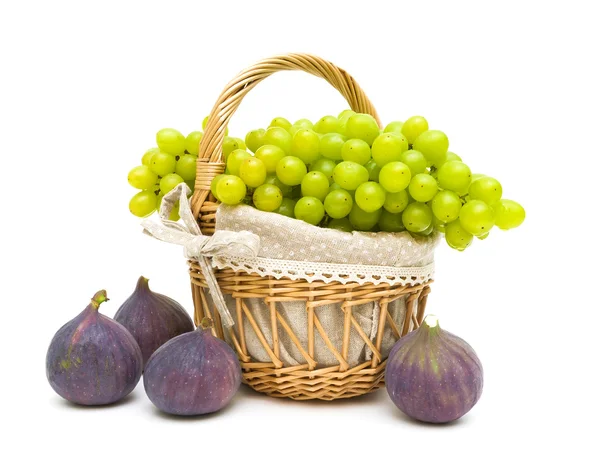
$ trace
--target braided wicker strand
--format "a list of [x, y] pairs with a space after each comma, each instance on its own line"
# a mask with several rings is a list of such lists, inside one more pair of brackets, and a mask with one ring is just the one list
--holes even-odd
[[[379, 123], [379, 119], [374, 107], [363, 91], [353, 78], [344, 70], [321, 58], [306, 54], [287, 54], [263, 60], [241, 72], [225, 87], [212, 109], [200, 146], [195, 190], [191, 203], [194, 216], [198, 218], [202, 208], [210, 193], [210, 183], [214, 177], [224, 171], [224, 167], [222, 155], [222, 146], [226, 128], [232, 116], [239, 106], [245, 95], [264, 79], [276, 72], [288, 70], [300, 70], [324, 79], [340, 92], [354, 111], [371, 114]], [[208, 226], [209, 235], [213, 226]]]

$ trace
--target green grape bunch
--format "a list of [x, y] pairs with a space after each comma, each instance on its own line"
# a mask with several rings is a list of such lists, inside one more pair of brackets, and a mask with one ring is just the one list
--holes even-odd
[[[525, 221], [525, 210], [518, 202], [504, 198], [502, 185], [496, 178], [482, 174], [474, 174], [460, 156], [449, 150], [450, 142], [445, 132], [431, 128], [423, 116], [413, 116], [403, 121], [393, 121], [381, 128], [372, 116], [346, 109], [337, 116], [326, 115], [314, 123], [305, 118], [292, 123], [283, 117], [274, 118], [268, 126], [248, 131], [244, 140], [226, 135], [222, 147], [223, 160], [226, 165], [225, 173], [215, 177], [210, 185], [213, 196], [226, 205], [250, 205], [261, 211], [274, 213], [335, 231], [401, 232], [406, 231], [416, 237], [430, 237], [440, 233], [451, 248], [462, 251], [469, 247], [474, 239], [485, 240], [494, 227], [504, 230], [514, 229]], [[202, 131], [194, 131], [186, 137], [174, 129], [162, 129], [156, 136], [156, 146], [143, 154], [142, 163], [129, 172], [129, 183], [140, 191], [130, 200], [130, 210], [135, 216], [146, 217], [159, 207], [162, 196], [184, 181], [193, 189]], [[170, 218], [179, 218], [176, 208]]]
[[[194, 131], [185, 136], [174, 128], [164, 128], [156, 133], [156, 146], [149, 149], [143, 154], [140, 164], [129, 171], [128, 178], [129, 184], [138, 191], [129, 201], [129, 209], [132, 214], [138, 217], [144, 218], [159, 210], [162, 201], [162, 197], [174, 188], [180, 183], [185, 182], [193, 192], [195, 184], [197, 159], [200, 145], [203, 135], [203, 130]], [[225, 159], [234, 151], [246, 152], [246, 143], [241, 139], [227, 136], [227, 130], [223, 145], [223, 155]], [[239, 193], [239, 189], [243, 184], [244, 194], [238, 203], [245, 197], [245, 186], [241, 180], [234, 180], [230, 187], [223, 185], [223, 194], [227, 195], [235, 192]], [[179, 219], [179, 213], [177, 207], [171, 212], [170, 219], [175, 221]], [[242, 165], [241, 154], [235, 155], [239, 162], [236, 170], [238, 174]], [[206, 127], [208, 116], [202, 122], [202, 130]], [[244, 170], [251, 170], [254, 165], [244, 165]], [[255, 161], [253, 156], [246, 154], [247, 157]]]

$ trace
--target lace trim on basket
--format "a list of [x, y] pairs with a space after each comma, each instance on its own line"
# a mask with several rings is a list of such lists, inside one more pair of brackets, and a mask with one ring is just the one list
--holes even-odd
[[285, 277], [295, 280], [303, 279], [309, 282], [322, 281], [326, 283], [337, 282], [344, 284], [354, 282], [361, 284], [371, 283], [376, 285], [382, 283], [393, 285], [412, 285], [421, 284], [433, 279], [434, 273], [434, 263], [421, 267], [396, 267], [388, 266], [366, 265], [337, 264], [274, 259], [257, 257], [253, 258], [216, 256], [212, 258], [212, 265], [219, 269], [229, 268], [235, 271], [243, 271], [249, 274], [257, 274], [263, 276], [271, 276], [278, 279]]

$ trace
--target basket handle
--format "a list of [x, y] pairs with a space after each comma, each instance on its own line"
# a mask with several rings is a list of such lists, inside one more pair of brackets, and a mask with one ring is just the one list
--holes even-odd
[[191, 200], [193, 216], [197, 218], [203, 205], [210, 193], [210, 183], [216, 175], [223, 173], [225, 166], [222, 161], [222, 145], [225, 134], [225, 129], [246, 94], [263, 80], [275, 72], [287, 70], [301, 70], [324, 79], [340, 92], [347, 101], [353, 111], [370, 114], [380, 123], [376, 110], [356, 81], [346, 71], [319, 57], [307, 54], [287, 54], [272, 57], [258, 62], [240, 73], [227, 84], [215, 104], [210, 114], [200, 146], [197, 164], [197, 170], [194, 193]]

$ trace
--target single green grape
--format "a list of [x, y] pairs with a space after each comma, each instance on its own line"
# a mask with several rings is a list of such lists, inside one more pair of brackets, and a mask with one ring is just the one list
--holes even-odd
[[288, 155], [291, 153], [292, 137], [288, 131], [283, 128], [279, 127], [271, 127], [266, 130], [264, 137], [264, 145], [274, 145], [279, 147]]
[[233, 137], [225, 137], [223, 141], [222, 148], [223, 160], [227, 161], [230, 154], [232, 152], [240, 149], [245, 151], [245, 146], [243, 142], [239, 142], [241, 140]]
[[189, 154], [193, 155], [198, 156], [200, 143], [203, 136], [203, 132], [199, 131], [194, 131], [189, 133], [185, 140], [185, 149]]
[[160, 193], [166, 194], [174, 188], [180, 183], [184, 181], [182, 177], [174, 173], [170, 173], [160, 179]]
[[276, 175], [268, 175], [265, 180], [265, 184], [271, 184], [276, 186], [281, 190], [283, 197], [287, 197], [291, 196], [292, 190], [292, 186], [287, 185], [282, 182], [278, 179]]
[[317, 160], [320, 156], [319, 152], [320, 140], [319, 135], [312, 131], [312, 130], [301, 128], [293, 135], [291, 149], [291, 155], [299, 158], [306, 164], [310, 164]]
[[386, 164], [382, 167], [379, 176], [379, 182], [385, 190], [391, 193], [395, 193], [407, 188], [411, 180], [411, 171], [407, 165], [399, 161], [395, 161]]
[[364, 141], [360, 139], [351, 139], [346, 141], [343, 145], [341, 149], [341, 158], [345, 161], [351, 161], [363, 165], [367, 164], [371, 158], [371, 150], [368, 144]]
[[383, 205], [384, 209], [390, 213], [394, 213], [398, 214], [402, 212], [407, 206], [409, 202], [408, 194], [406, 190], [402, 190], [394, 193], [387, 193], [385, 200]]
[[369, 160], [364, 166], [367, 170], [369, 174], [369, 180], [372, 181], [379, 182], [379, 176], [381, 169], [376, 163], [374, 160]]
[[356, 114], [350, 117], [349, 117], [346, 123], [345, 135], [349, 138], [357, 138], [363, 140], [370, 146], [371, 146], [380, 133], [380, 130], [376, 120], [371, 115], [365, 114]]
[[160, 151], [158, 148], [151, 148], [146, 151], [143, 156], [141, 161], [142, 165], [151, 166], [151, 161], [154, 154]]
[[264, 164], [259, 158], [253, 157], [249, 157], [242, 162], [239, 168], [239, 176], [249, 188], [256, 188], [263, 184], [265, 181], [267, 174], [266, 168]]
[[212, 194], [217, 200], [221, 201], [217, 193], [217, 186], [220, 180], [228, 176], [224, 174], [219, 174], [212, 179], [210, 187], [210, 190]]
[[157, 173], [153, 172], [151, 168], [145, 165], [139, 165], [130, 170], [128, 174], [128, 181], [131, 186], [138, 189], [142, 190], [146, 190], [152, 188], [156, 183], [158, 179]]
[[176, 167], [177, 160], [173, 155], [160, 151], [153, 155], [151, 162], [151, 170], [156, 174], [161, 177], [174, 172]]
[[295, 218], [294, 210], [296, 203], [296, 201], [292, 199], [288, 198], [283, 198], [282, 202], [278, 209], [277, 208], [277, 213], [278, 213], [287, 217], [294, 218]]
[[402, 213], [392, 213], [384, 209], [383, 210], [380, 217], [379, 216], [378, 224], [381, 231], [390, 232], [401, 232], [405, 230], [404, 225], [402, 221]]
[[403, 125], [401, 131], [407, 140], [409, 144], [413, 144], [418, 136], [429, 129], [428, 122], [424, 117], [418, 116], [413, 116], [406, 120]]
[[458, 161], [449, 161], [451, 162], [446, 162], [437, 170], [437, 179], [441, 188], [457, 192], [461, 196], [467, 193], [472, 179], [470, 168], [465, 163]]
[[267, 173], [271, 174], [275, 173], [276, 168], [277, 164], [282, 158], [286, 156], [284, 151], [279, 147], [272, 145], [263, 145], [257, 149], [255, 153], [255, 157], [259, 159], [264, 163]]
[[348, 218], [341, 218], [339, 219], [332, 219], [328, 222], [327, 227], [327, 228], [332, 229], [334, 229], [346, 232], [352, 232], [353, 228]]
[[176, 156], [184, 154], [186, 147], [185, 137], [177, 130], [170, 128], [164, 128], [157, 132], [156, 137], [157, 145], [161, 151]]
[[333, 173], [333, 180], [346, 190], [356, 190], [360, 184], [368, 181], [369, 177], [369, 173], [365, 167], [353, 162], [347, 161], [343, 161], [335, 166]]
[[339, 113], [337, 118], [341, 120], [346, 119], [356, 114], [356, 112], [350, 109], [346, 109]]
[[449, 222], [445, 227], [445, 239], [448, 245], [452, 248], [457, 250], [462, 251], [469, 247], [471, 244], [473, 239], [473, 235], [463, 228], [459, 219]]
[[[202, 129], [205, 130], [208, 123], [209, 117], [209, 115], [207, 115], [203, 120], [202, 125]], [[229, 131], [227, 126], [226, 128], [225, 126], [225, 136], [227, 136]]]
[[411, 232], [416, 233], [426, 230], [432, 222], [433, 216], [431, 209], [425, 203], [417, 202], [412, 202], [406, 207], [402, 214], [402, 221], [405, 228]]
[[237, 149], [229, 154], [226, 163], [229, 174], [239, 176], [240, 172], [240, 167], [243, 162], [247, 159], [253, 157], [250, 153], [245, 150]]
[[401, 121], [391, 121], [385, 128], [383, 132], [385, 133], [389, 133], [402, 134], [402, 127], [404, 123]]
[[274, 185], [268, 184], [263, 184], [254, 190], [253, 197], [253, 202], [256, 208], [263, 211], [272, 212], [277, 210], [282, 205], [283, 197], [280, 189]]
[[248, 132], [245, 138], [245, 142], [248, 148], [252, 152], [256, 153], [258, 149], [264, 145], [264, 137], [266, 131], [263, 129], [258, 129]]
[[163, 193], [159, 192], [157, 196], [156, 205], [156, 211], [160, 211], [160, 209], [164, 195]]
[[446, 162], [451, 161], [462, 161], [462, 158], [458, 155], [452, 152], [447, 152], [446, 157]]
[[153, 191], [149, 190], [145, 190], [139, 192], [132, 197], [129, 203], [129, 209], [132, 214], [138, 217], [146, 217], [152, 214], [156, 209], [157, 200], [157, 196]]
[[358, 186], [355, 193], [355, 202], [361, 209], [367, 212], [374, 212], [382, 207], [383, 207], [386, 197], [386, 193], [382, 186], [375, 182], [365, 182]]
[[425, 202], [432, 200], [438, 191], [438, 184], [434, 177], [426, 174], [416, 174], [411, 180], [408, 189], [410, 194], [416, 201]]
[[322, 156], [326, 158], [338, 161], [342, 159], [341, 151], [346, 139], [344, 136], [338, 133], [326, 133], [320, 138], [319, 151]]
[[442, 190], [437, 193], [433, 199], [431, 205], [432, 211], [435, 217], [442, 223], [448, 223], [457, 219], [459, 215], [462, 204], [459, 196], [455, 192], [448, 190]]
[[340, 130], [339, 132], [344, 135], [346, 135], [346, 129], [347, 123], [350, 117], [356, 115], [356, 114], [357, 113], [352, 110], [343, 110], [338, 116], [338, 117], [340, 124]]
[[476, 236], [482, 235], [490, 231], [494, 225], [495, 221], [494, 210], [484, 202], [479, 200], [470, 200], [463, 205], [459, 214], [459, 219], [462, 227], [470, 233]]
[[437, 167], [441, 166], [446, 161], [446, 157], [449, 145], [448, 137], [442, 131], [436, 130], [427, 130], [419, 135], [415, 140], [413, 144], [414, 149], [421, 152], [425, 157], [426, 159]]
[[423, 154], [416, 150], [410, 150], [403, 152], [400, 156], [400, 161], [407, 165], [409, 167], [412, 176], [422, 173], [425, 173], [427, 169], [427, 161]]
[[329, 180], [330, 184], [334, 182], [333, 175], [334, 170], [337, 164], [332, 160], [325, 158], [321, 158], [312, 163], [311, 162], [310, 171], [319, 171], [325, 174]]
[[331, 218], [338, 219], [345, 217], [349, 214], [353, 206], [353, 198], [348, 191], [341, 189], [337, 189], [329, 192], [325, 198], [324, 203], [324, 208], [326, 212]]
[[315, 197], [306, 196], [299, 199], [294, 208], [294, 214], [297, 219], [301, 220], [313, 225], [319, 225], [325, 214], [323, 203]]
[[348, 216], [350, 222], [353, 228], [360, 231], [372, 231], [378, 223], [380, 217], [382, 213], [382, 209], [379, 209], [373, 212], [367, 212], [362, 209], [355, 203], [352, 208]]
[[328, 115], [323, 117], [314, 124], [313, 129], [316, 133], [322, 134], [333, 133], [342, 133], [342, 128], [341, 123], [339, 119], [333, 116]]
[[434, 228], [433, 220], [428, 227], [425, 230], [421, 231], [418, 233], [417, 234], [424, 236], [428, 236], [433, 232]]
[[245, 185], [241, 178], [233, 175], [226, 175], [217, 182], [216, 188], [218, 199], [225, 204], [232, 205], [240, 204], [246, 195], [247, 190]]
[[373, 143], [372, 148], [372, 156], [378, 166], [382, 167], [388, 163], [400, 161], [402, 153], [408, 150], [408, 144], [403, 135], [391, 133], [384, 133], [377, 137]]
[[499, 181], [491, 177], [481, 177], [470, 184], [468, 192], [470, 199], [480, 200], [491, 206], [502, 198], [502, 186]]
[[297, 126], [301, 129], [305, 129], [312, 130], [313, 128], [313, 124], [310, 120], [306, 119], [300, 119], [293, 123], [293, 126]]
[[506, 199], [502, 199], [494, 204], [495, 216], [495, 223], [497, 227], [503, 230], [513, 229], [521, 225], [525, 219], [526, 213], [523, 207], [516, 201]]
[[[333, 191], [337, 191], [340, 190], [345, 191], [352, 199], [352, 203], [354, 203], [354, 199], [356, 190], [346, 190], [344, 189], [336, 183], [334, 181], [334, 183], [330, 185], [329, 192], [330, 195]], [[338, 197], [343, 196], [345, 197], [347, 195], [341, 195], [337, 194], [339, 195], [333, 195]]]
[[302, 196], [310, 196], [315, 197], [321, 201], [323, 201], [329, 192], [329, 180], [322, 172], [316, 171], [310, 171], [302, 178], [301, 185], [301, 190]]
[[[176, 203], [176, 204], [172, 209], [170, 213], [168, 218], [172, 221], [176, 221], [180, 219], [179, 210], [179, 203]], [[156, 208], [157, 211], [160, 211], [160, 209], [164, 195], [160, 192], [157, 197], [157, 201]]]
[[279, 127], [284, 129], [289, 132], [289, 130], [292, 126], [292, 124], [286, 119], [282, 117], [277, 117], [273, 119], [269, 125], [269, 129], [271, 127]]
[[196, 176], [196, 165], [197, 157], [191, 154], [186, 154], [181, 156], [176, 165], [175, 173], [182, 177], [185, 181], [194, 180]]
[[301, 182], [303, 177], [307, 174], [307, 170], [306, 166], [302, 160], [293, 156], [285, 156], [276, 164], [276, 174], [280, 181], [289, 186], [299, 185]]

